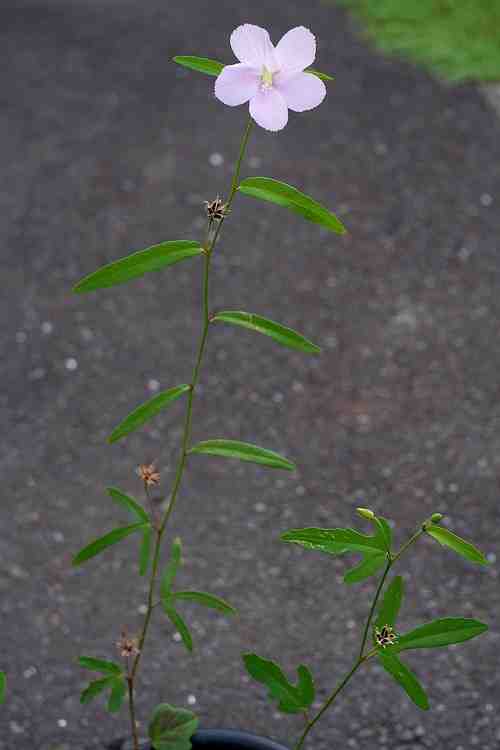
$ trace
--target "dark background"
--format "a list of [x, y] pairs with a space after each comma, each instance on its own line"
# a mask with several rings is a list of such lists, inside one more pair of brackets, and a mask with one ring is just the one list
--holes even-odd
[[[212, 306], [248, 309], [294, 327], [324, 347], [319, 359], [282, 349], [266, 338], [223, 326], [212, 332], [194, 416], [194, 438], [231, 437], [261, 444], [297, 461], [294, 475], [201, 456], [190, 460], [173, 526], [185, 545], [182, 585], [221, 594], [241, 611], [237, 623], [185, 606], [197, 643], [193, 657], [186, 655], [159, 613], [145, 656], [138, 710], [143, 721], [159, 699], [196, 709], [205, 727], [240, 727], [292, 743], [301, 722], [272, 712], [259, 685], [247, 684], [239, 654], [249, 649], [280, 661], [291, 673], [301, 661], [310, 665], [322, 699], [351, 664], [374, 584], [348, 588], [341, 581], [345, 561], [281, 545], [278, 533], [290, 527], [351, 525], [360, 502], [396, 521], [400, 541], [431, 511], [448, 512], [453, 529], [477, 542], [495, 563], [498, 542], [499, 412], [499, 122], [474, 86], [448, 87], [409, 65], [378, 56], [357, 38], [348, 16], [328, 4], [239, 1], [4, 0], [0, 9], [1, 65], [0, 175], [2, 272], [1, 317], [2, 514], [0, 541], [1, 666], [9, 673], [8, 699], [1, 711], [0, 749], [61, 750], [99, 747], [126, 730], [126, 712], [109, 719], [100, 700], [83, 709], [77, 701], [86, 676], [74, 662], [79, 653], [111, 658], [122, 624], [137, 628], [146, 585], [136, 575], [137, 542], [131, 539], [79, 570], [70, 569], [71, 557], [81, 546], [127, 518], [104, 494], [107, 483], [141, 495], [134, 467], [155, 458], [168, 485], [177, 453], [183, 409], [180, 401], [143, 430], [110, 448], [104, 439], [127, 412], [154, 392], [189, 380], [200, 322], [200, 266], [193, 261], [95, 296], [72, 296], [71, 287], [80, 277], [108, 261], [161, 240], [201, 238], [203, 201], [227, 190], [247, 108], [228, 109], [213, 98], [213, 79], [183, 70], [169, 61], [174, 54], [194, 54], [232, 61], [228, 34], [246, 20], [267, 27], [275, 41], [292, 26], [305, 24], [319, 36], [317, 67], [337, 75], [324, 104], [312, 113], [294, 116], [280, 135], [254, 130], [243, 174], [274, 176], [312, 194], [341, 215], [350, 232], [341, 239], [276, 207], [238, 197], [214, 261]], [[425, 540], [402, 563], [408, 590], [403, 626], [440, 616], [475, 616], [491, 624], [490, 634], [460, 648], [411, 654], [408, 660], [429, 690], [432, 711], [424, 715], [373, 665], [359, 675], [310, 741], [317, 748], [492, 750], [500, 740], [497, 612], [499, 601], [497, 565], [479, 570]]]

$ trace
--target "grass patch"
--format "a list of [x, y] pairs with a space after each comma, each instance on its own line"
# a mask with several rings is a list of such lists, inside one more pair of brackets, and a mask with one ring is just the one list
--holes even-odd
[[500, 0], [334, 0], [340, 5], [350, 8], [364, 26], [368, 34], [381, 50], [401, 55], [424, 65], [443, 77], [453, 81], [475, 80], [480, 81], [500, 81]]

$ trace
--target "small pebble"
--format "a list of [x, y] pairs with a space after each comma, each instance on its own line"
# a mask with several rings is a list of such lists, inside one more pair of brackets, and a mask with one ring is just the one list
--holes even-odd
[[212, 154], [211, 154], [209, 158], [209, 162], [211, 166], [217, 167], [221, 166], [224, 162], [224, 158], [221, 153], [216, 152]]
[[68, 371], [75, 371], [78, 367], [78, 363], [76, 359], [72, 357], [65, 359], [65, 366]]

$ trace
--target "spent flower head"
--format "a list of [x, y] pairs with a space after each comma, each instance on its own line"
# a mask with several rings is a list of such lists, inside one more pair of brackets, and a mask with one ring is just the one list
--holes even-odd
[[215, 82], [215, 96], [226, 105], [235, 106], [249, 102], [250, 116], [262, 127], [271, 131], [278, 131], [284, 128], [288, 120], [288, 110], [302, 112], [317, 107], [326, 96], [325, 83], [313, 74], [304, 71], [314, 62], [316, 54], [316, 41], [312, 32], [302, 26], [291, 29], [281, 39], [275, 47], [272, 43], [268, 31], [258, 26], [244, 23], [234, 30], [230, 39], [232, 49], [239, 63], [225, 66]]
[[116, 641], [116, 646], [121, 656], [125, 658], [137, 656], [140, 652], [139, 647], [139, 642], [138, 638], [129, 636], [125, 630], [123, 630], [121, 636], [117, 642]]
[[146, 487], [154, 486], [160, 484], [160, 474], [156, 467], [157, 466], [153, 463], [149, 464], [141, 464], [136, 471]]

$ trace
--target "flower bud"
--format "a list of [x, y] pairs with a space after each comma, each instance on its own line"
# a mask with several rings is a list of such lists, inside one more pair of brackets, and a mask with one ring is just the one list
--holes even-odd
[[439, 524], [443, 518], [443, 514], [439, 513], [435, 513], [433, 514], [432, 514], [430, 519], [432, 523], [437, 524]]
[[375, 516], [375, 514], [369, 509], [361, 507], [357, 507], [356, 510], [358, 514], [358, 515], [367, 520], [374, 520]]

